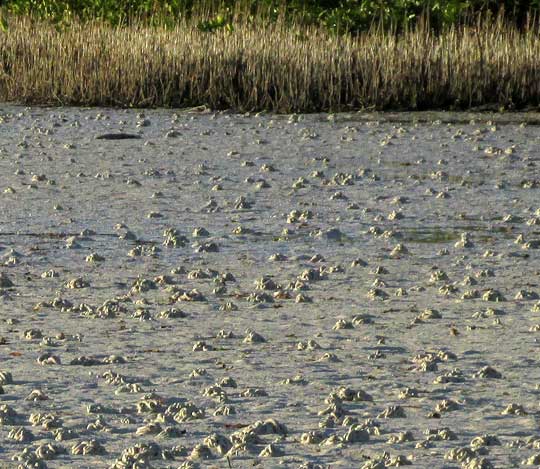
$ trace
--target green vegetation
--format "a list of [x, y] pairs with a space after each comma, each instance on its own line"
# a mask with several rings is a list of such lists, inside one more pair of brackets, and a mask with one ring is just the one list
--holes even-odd
[[241, 15], [244, 21], [256, 18], [272, 22], [281, 18], [292, 22], [325, 27], [330, 30], [357, 33], [374, 27], [397, 30], [403, 30], [416, 24], [421, 17], [438, 31], [447, 26], [468, 22], [478, 16], [494, 17], [503, 11], [506, 18], [521, 28], [525, 27], [531, 19], [536, 17], [540, 9], [540, 0], [347, 0], [180, 0], [2, 0], [0, 4], [6, 14], [29, 15], [59, 23], [67, 23], [74, 21], [103, 20], [113, 25], [141, 22], [170, 26], [182, 19], [206, 17], [200, 23], [200, 29], [209, 32], [221, 28], [233, 28], [232, 17]]
[[153, 0], [0, 0], [0, 100], [39, 104], [190, 107], [203, 105], [216, 109], [228, 108], [243, 111], [268, 110], [280, 112], [299, 112], [374, 109], [388, 110], [465, 109], [476, 107], [513, 109], [532, 108], [540, 105], [540, 27], [536, 17], [540, 1], [453, 0], [340, 0], [251, 0], [233, 1]]

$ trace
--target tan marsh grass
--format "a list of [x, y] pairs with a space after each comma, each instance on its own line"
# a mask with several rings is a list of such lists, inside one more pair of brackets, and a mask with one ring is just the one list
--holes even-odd
[[450, 28], [437, 35], [421, 28], [398, 35], [375, 31], [356, 36], [331, 34], [321, 28], [286, 26], [283, 22], [257, 24], [235, 23], [235, 31], [199, 32], [196, 19], [170, 28], [136, 26], [114, 27], [101, 23], [72, 24], [67, 27], [60, 27], [24, 17], [14, 17], [9, 20], [9, 28], [0, 35], [0, 101], [38, 104], [189, 107], [198, 105], [239, 110], [268, 110], [284, 112], [334, 111], [366, 108], [389, 109], [463, 108], [485, 105], [512, 107], [537, 106], [540, 102], [540, 37], [537, 30], [520, 32], [501, 21]]

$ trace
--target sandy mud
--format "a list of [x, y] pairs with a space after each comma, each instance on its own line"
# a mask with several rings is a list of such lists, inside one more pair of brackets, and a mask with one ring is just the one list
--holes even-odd
[[483, 469], [540, 465], [539, 405], [540, 269], [540, 127], [513, 122], [461, 121], [386, 122], [338, 115], [282, 116], [195, 112], [23, 108], [3, 106], [0, 117], [0, 466], [28, 468], [194, 468], [201, 467], [380, 468], [398, 466]]

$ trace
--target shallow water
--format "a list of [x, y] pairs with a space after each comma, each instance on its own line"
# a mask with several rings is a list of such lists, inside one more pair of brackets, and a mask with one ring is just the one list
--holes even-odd
[[[0, 130], [0, 269], [13, 284], [1, 289], [1, 368], [14, 376], [0, 399], [18, 413], [9, 424], [0, 425], [3, 463], [27, 448], [53, 442], [67, 451], [42, 464], [52, 467], [111, 467], [125, 449], [142, 442], [156, 442], [162, 451], [183, 444], [188, 455], [178, 451], [173, 461], [149, 456], [152, 468], [181, 467], [194, 447], [214, 431], [228, 438], [239, 426], [274, 417], [288, 428], [287, 435], [270, 434], [230, 456], [232, 466], [298, 467], [309, 462], [332, 467], [359, 467], [382, 452], [407, 457], [415, 467], [460, 467], [460, 462], [443, 459], [450, 449], [468, 446], [472, 438], [488, 433], [498, 436], [501, 445], [486, 447], [475, 456], [487, 458], [495, 467], [513, 467], [537, 452], [532, 439], [519, 447], [514, 441], [538, 435], [538, 332], [528, 330], [540, 321], [538, 262], [540, 233], [540, 131], [532, 115], [411, 114], [282, 116], [192, 112], [116, 110], [2, 107]], [[370, 417], [380, 425], [380, 433], [361, 443], [301, 444], [301, 434], [314, 430], [343, 438], [348, 429], [342, 422], [347, 415], [362, 424]], [[340, 385], [371, 394], [373, 401], [344, 402], [330, 427], [319, 428], [327, 396]], [[53, 413], [78, 435], [72, 440], [55, 442], [51, 432], [28, 422], [35, 412]], [[223, 403], [203, 395], [203, 390], [227, 376], [235, 378], [238, 388], [222, 387], [236, 415], [212, 415]], [[165, 412], [169, 404], [186, 399], [205, 410], [205, 418], [180, 423]], [[156, 417], [185, 434], [172, 439], [135, 435], [135, 430]], [[265, 275], [278, 284], [269, 294], [282, 290], [282, 297], [260, 303], [246, 301], [249, 293], [262, 293], [253, 283]], [[83, 302], [94, 309], [116, 297], [125, 308], [112, 318], [96, 318], [76, 307]], [[101, 375], [110, 369], [139, 384], [144, 392], [114, 394], [119, 385], [108, 384]], [[141, 293], [129, 291], [138, 277], [150, 279], [169, 274], [171, 283]], [[456, 355], [452, 360], [427, 359], [433, 370], [416, 370], [415, 355], [443, 350]], [[186, 274], [198, 268], [231, 273], [236, 280], [223, 282], [224, 292], [214, 278], [198, 279]], [[433, 441], [421, 448], [425, 429], [445, 427], [455, 432], [456, 440]], [[105, 454], [73, 455], [73, 444], [94, 439], [104, 445]], [[70, 365], [80, 355], [101, 360], [113, 354], [126, 358], [123, 364]], [[205, 296], [205, 301], [172, 301], [170, 287], [189, 291], [195, 287]], [[323, 280], [306, 280], [304, 292], [288, 286], [307, 269], [323, 269]], [[162, 403], [153, 412], [137, 413], [136, 403], [153, 391]], [[113, 132], [141, 133], [141, 140], [97, 140], [98, 135]], [[31, 432], [34, 440], [23, 443], [8, 438], [9, 431], [21, 425]], [[355, 322], [352, 329], [332, 329], [338, 319], [350, 321], [359, 314], [372, 319], [372, 323]], [[463, 381], [436, 385], [433, 380], [457, 367]], [[213, 449], [211, 460], [192, 460], [202, 466], [228, 467], [228, 462]], [[404, 407], [406, 418], [383, 418], [378, 415], [391, 404]], [[458, 409], [428, 417], [442, 399], [456, 400]], [[181, 247], [163, 246], [165, 229], [176, 228]], [[174, 307], [185, 311], [186, 318], [160, 319], [159, 312]], [[274, 440], [281, 453], [273, 458], [258, 457], [261, 450]], [[497, 379], [473, 377], [487, 364], [503, 375]], [[528, 415], [501, 415], [509, 403], [522, 404]], [[45, 352], [60, 357], [61, 364], [41, 365], [35, 360]], [[390, 436], [410, 430], [414, 441], [387, 444]], [[248, 327], [267, 339], [261, 343], [243, 343]], [[483, 301], [482, 296], [491, 288], [503, 294], [504, 302]], [[297, 342], [316, 339], [321, 350], [297, 350]], [[49, 399], [35, 402], [24, 400], [33, 389], [41, 389]], [[195, 243], [215, 242], [219, 252], [198, 252]], [[41, 304], [60, 297], [74, 306], [62, 309]], [[378, 278], [385, 298], [370, 299], [369, 293]], [[417, 389], [419, 396], [400, 400], [397, 394], [406, 387]], [[307, 220], [287, 220], [292, 210], [312, 212]], [[437, 309], [441, 316], [414, 321], [425, 309]], [[262, 388], [268, 396], [243, 397], [246, 388]], [[101, 414], [109, 429], [86, 429]], [[21, 338], [31, 328], [52, 340]], [[303, 374], [304, 385], [282, 384], [282, 380]], [[68, 289], [66, 283], [80, 276], [88, 286]], [[191, 234], [196, 227], [206, 228], [209, 237], [197, 238]], [[212, 346], [214, 350], [192, 351], [198, 340]], [[127, 255], [138, 244], [147, 250], [139, 257]], [[105, 258], [100, 263], [84, 261], [92, 252]], [[228, 300], [238, 306], [236, 311], [219, 311]], [[215, 338], [220, 330], [233, 331], [233, 338]], [[340, 361], [318, 361], [328, 351]], [[463, 233], [468, 233], [469, 247], [458, 246]], [[196, 368], [205, 368], [205, 376], [189, 377]], [[276, 252], [287, 257], [282, 262], [268, 260]], [[54, 269], [58, 277], [42, 278], [41, 273]], [[520, 289], [531, 293], [529, 298], [515, 298]], [[294, 302], [300, 292], [312, 302]], [[87, 413], [86, 404], [106, 406]], [[392, 252], [400, 242], [409, 252]], [[129, 229], [135, 240], [118, 237]], [[242, 196], [250, 207], [234, 206]], [[236, 235], [233, 230], [240, 225], [249, 232]], [[79, 248], [65, 248], [71, 236]], [[144, 320], [131, 316], [142, 308]], [[476, 285], [462, 284], [468, 275]], [[432, 280], [433, 271], [446, 274]], [[263, 179], [270, 187], [256, 188]]]

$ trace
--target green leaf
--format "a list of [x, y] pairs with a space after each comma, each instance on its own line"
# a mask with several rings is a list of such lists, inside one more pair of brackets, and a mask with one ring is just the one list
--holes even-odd
[[5, 34], [8, 30], [8, 24], [6, 19], [3, 15], [1, 16], [0, 17], [0, 28]]

